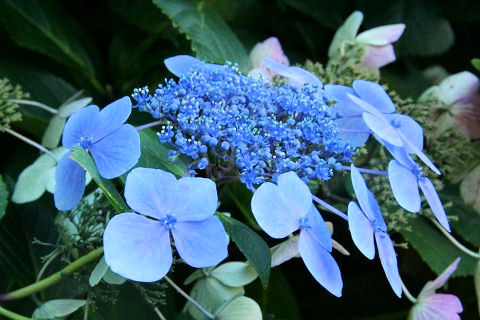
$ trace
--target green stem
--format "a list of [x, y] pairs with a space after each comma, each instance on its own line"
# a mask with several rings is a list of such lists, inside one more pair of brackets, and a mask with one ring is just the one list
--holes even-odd
[[164, 279], [165, 279], [174, 289], [191, 303], [207, 317], [207, 318], [211, 319], [215, 319], [216, 317], [209, 312], [204, 309], [201, 305], [186, 293], [178, 286], [167, 276], [166, 275]]
[[16, 320], [32, 320], [32, 318], [29, 318], [13, 312], [6, 309], [2, 307], [0, 307], [0, 315], [1, 315], [9, 319]]
[[49, 112], [53, 114], [57, 114], [58, 112], [57, 110], [46, 105], [42, 103], [35, 101], [20, 99], [11, 99], [8, 101], [19, 104], [24, 105], [34, 106], [40, 108]]
[[11, 292], [4, 295], [0, 297], [0, 300], [6, 301], [11, 300], [19, 299], [27, 297], [37, 292], [45, 289], [57, 283], [70, 274], [79, 269], [85, 265], [91, 262], [103, 254], [103, 247], [101, 247], [96, 249], [74, 261], [67, 266], [61, 270], [50, 276], [44, 279], [22, 288]]
[[476, 259], [480, 259], [480, 253], [477, 253], [467, 248], [463, 245], [456, 239], [447, 231], [435, 220], [431, 218], [432, 223], [442, 232], [447, 239], [459, 249], [465, 253], [466, 254]]
[[409, 301], [411, 301], [414, 305], [417, 301], [417, 300], [410, 292], [403, 282], [402, 280], [401, 283], [403, 292]]
[[47, 149], [43, 146], [32, 140], [22, 135], [11, 129], [8, 128], [4, 130], [6, 132], [34, 147], [43, 152], [47, 154], [52, 157], [56, 162], [57, 160], [57, 158]]

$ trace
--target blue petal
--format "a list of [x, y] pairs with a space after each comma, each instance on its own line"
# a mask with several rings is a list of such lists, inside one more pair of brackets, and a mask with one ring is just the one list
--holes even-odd
[[348, 206], [348, 223], [351, 235], [354, 242], [358, 249], [370, 260], [374, 258], [375, 254], [374, 236], [373, 227], [371, 223], [361, 210], [356, 203], [352, 201]]
[[79, 164], [70, 158], [72, 151], [65, 153], [59, 161], [56, 168], [55, 179], [56, 185], [54, 195], [55, 206], [60, 210], [70, 210], [74, 208], [80, 200], [85, 190], [86, 172]]
[[387, 227], [384, 220], [378, 204], [373, 194], [370, 190], [368, 190], [369, 206], [370, 204], [371, 211], [373, 218], [371, 221], [375, 223], [377, 227], [381, 228], [383, 230], [387, 230]]
[[306, 84], [322, 88], [323, 86], [322, 82], [313, 74], [301, 68], [297, 67], [290, 67], [283, 64], [269, 57], [264, 57], [263, 62], [264, 66], [273, 72], [290, 79], [291, 83], [295, 86], [301, 88]]
[[369, 196], [369, 191], [364, 180], [362, 176], [358, 170], [354, 165], [351, 165], [351, 179], [354, 191], [361, 208], [370, 221], [374, 221], [375, 217], [372, 211]]
[[440, 223], [446, 230], [450, 232], [450, 228], [448, 220], [444, 208], [432, 182], [428, 178], [424, 178], [419, 180], [419, 184], [421, 189], [435, 216]]
[[391, 160], [388, 166], [388, 175], [391, 187], [395, 198], [401, 207], [411, 212], [419, 212], [421, 207], [421, 200], [418, 188], [418, 181], [416, 175], [409, 169], [405, 167], [396, 160]]
[[262, 184], [255, 192], [252, 198], [251, 204], [252, 212], [259, 226], [272, 238], [283, 238], [291, 234], [299, 228], [299, 220], [303, 217], [292, 213], [282, 199], [278, 186], [268, 182]]
[[407, 168], [411, 169], [412, 171], [416, 166], [416, 164], [406, 151], [404, 147], [398, 147], [391, 144], [390, 144], [376, 135], [374, 135], [377, 140], [383, 145], [384, 145], [394, 158], [401, 164]]
[[355, 104], [365, 112], [372, 114], [381, 119], [386, 119], [384, 114], [378, 110], [373, 106], [358, 97], [358, 96], [347, 93], [348, 98]]
[[307, 233], [311, 239], [313, 239], [319, 243], [324, 249], [330, 252], [332, 251], [332, 244], [331, 235], [321, 215], [315, 206], [312, 204], [310, 213], [306, 216], [307, 220], [307, 224], [309, 227], [303, 229], [303, 232]]
[[169, 232], [165, 229], [161, 223], [133, 213], [125, 213], [114, 216], [105, 229], [103, 238], [105, 261], [114, 272], [130, 280], [145, 282], [154, 282], [164, 277], [168, 272], [172, 264], [172, 252], [170, 241]]
[[164, 60], [165, 65], [170, 72], [178, 77], [180, 77], [192, 71], [192, 68], [211, 68], [221, 70], [224, 66], [213, 64], [209, 64], [191, 56], [185, 55], [176, 55], [178, 56], [171, 57]]
[[407, 147], [410, 153], [415, 153], [419, 158], [423, 162], [431, 169], [437, 174], [440, 175], [441, 173], [439, 170], [427, 156], [413, 144], [409, 141], [405, 140], [406, 147]]
[[212, 216], [202, 221], [177, 222], [172, 232], [176, 249], [183, 260], [189, 265], [197, 268], [201, 268], [216, 265], [226, 258], [228, 254], [228, 237], [222, 224], [216, 216]]
[[347, 86], [327, 84], [324, 88], [325, 88], [325, 95], [327, 99], [336, 101], [333, 107], [335, 111], [339, 113], [340, 117], [360, 117], [363, 112], [363, 109], [354, 104], [351, 100], [347, 95], [347, 93], [353, 95], [355, 94], [353, 89]]
[[118, 129], [94, 144], [89, 149], [94, 159], [101, 176], [107, 179], [111, 179], [119, 176], [123, 174], [133, 167], [137, 163], [140, 156], [140, 139], [137, 131], [132, 125], [125, 124]]
[[[423, 129], [416, 121], [409, 117], [404, 115], [395, 114], [390, 116], [390, 120], [398, 121], [400, 123], [400, 127], [397, 130], [402, 134], [404, 139], [408, 139], [410, 143], [412, 143], [419, 150], [423, 150], [423, 142], [424, 138], [423, 133]], [[407, 153], [413, 153], [413, 151], [408, 149], [410, 148], [406, 145]]]
[[395, 146], [399, 146], [400, 147], [404, 146], [404, 142], [398, 132], [396, 128], [392, 126], [389, 122], [384, 119], [378, 117], [368, 113], [364, 113], [362, 117], [365, 122], [370, 129], [377, 135], [382, 139]]
[[[335, 120], [339, 129], [339, 134], [338, 136], [343, 142], [348, 143], [353, 147], [363, 146], [367, 141], [370, 135], [370, 130], [361, 117], [353, 117], [351, 118], [342, 118]], [[363, 131], [367, 131], [367, 133], [359, 132], [354, 132], [342, 131], [342, 129], [346, 129]]]
[[289, 214], [299, 218], [304, 217], [310, 212], [312, 204], [312, 196], [310, 191], [307, 185], [300, 179], [296, 173], [292, 171], [293, 172], [282, 173], [278, 178], [278, 187], [280, 195], [282, 201], [290, 212]]
[[94, 139], [99, 113], [99, 107], [92, 105], [81, 109], [72, 114], [67, 121], [64, 127], [62, 142], [63, 146], [70, 149], [79, 143], [81, 137]]
[[193, 177], [185, 177], [177, 181], [177, 191], [174, 200], [174, 214], [177, 221], [197, 221], [206, 219], [214, 214], [218, 205], [218, 197], [215, 183], [212, 180], [204, 178]]
[[135, 168], [128, 174], [125, 185], [125, 198], [129, 206], [137, 212], [159, 219], [164, 218], [167, 214], [171, 214], [174, 207], [174, 198], [177, 192], [177, 180], [173, 174], [158, 169], [144, 168]]
[[97, 141], [108, 135], [116, 130], [121, 127], [123, 123], [127, 120], [130, 115], [132, 106], [131, 101], [129, 97], [124, 97], [113, 102], [105, 107], [100, 111], [97, 124], [95, 130], [95, 141]]
[[329, 252], [322, 247], [318, 242], [310, 236], [310, 234], [305, 232], [306, 228], [300, 232], [300, 236], [298, 245], [301, 256], [306, 266], [315, 279], [334, 296], [341, 297], [343, 284], [339, 267]]
[[380, 259], [381, 263], [386, 275], [389, 282], [393, 290], [398, 297], [401, 297], [402, 293], [401, 279], [399, 273], [397, 262], [396, 254], [391, 240], [389, 236], [385, 233], [376, 233], [375, 236]]
[[376, 108], [378, 110], [383, 113], [394, 113], [395, 109], [394, 105], [391, 99], [382, 87], [378, 84], [373, 82], [362, 80], [355, 80], [353, 83], [353, 87], [355, 91], [360, 98]]

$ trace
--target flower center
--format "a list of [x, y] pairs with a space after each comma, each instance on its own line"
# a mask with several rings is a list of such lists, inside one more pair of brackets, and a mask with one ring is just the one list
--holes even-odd
[[394, 118], [393, 117], [390, 121], [390, 124], [395, 128], [399, 128], [401, 127], [401, 123], [398, 119]]
[[379, 221], [375, 220], [374, 219], [371, 223], [374, 229], [375, 233], [386, 233], [386, 231], [383, 225]]
[[81, 147], [86, 150], [93, 144], [93, 138], [89, 137], [80, 137], [79, 143], [78, 143], [80, 147]]
[[177, 221], [175, 217], [172, 214], [168, 213], [165, 217], [161, 218], [159, 221], [167, 230], [171, 230], [175, 229], [175, 225]]
[[416, 176], [418, 180], [422, 180], [424, 178], [423, 174], [423, 170], [420, 166], [416, 165], [415, 168], [412, 169], [412, 173]]
[[300, 229], [310, 229], [311, 227], [308, 223], [308, 218], [304, 217], [300, 218], [299, 221]]

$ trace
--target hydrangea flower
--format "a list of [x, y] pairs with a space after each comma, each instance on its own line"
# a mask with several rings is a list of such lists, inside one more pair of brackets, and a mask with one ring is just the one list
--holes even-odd
[[439, 126], [436, 131], [441, 131], [447, 129], [456, 124], [469, 138], [474, 139], [480, 138], [480, 93], [479, 95], [480, 82], [479, 78], [475, 75], [467, 71], [463, 71], [446, 77], [438, 86], [434, 86], [426, 90], [419, 99], [419, 101], [428, 101], [429, 98], [434, 98], [436, 103], [435, 108], [440, 111], [445, 111], [437, 121]]
[[274, 86], [259, 79], [241, 74], [235, 66], [227, 65], [223, 66], [206, 64], [195, 58], [184, 56], [168, 58], [165, 64], [181, 78], [176, 82], [171, 80], [157, 88], [153, 95], [149, 93], [148, 88], [136, 89], [132, 96], [137, 102], [136, 107], [141, 111], [149, 112], [154, 118], [163, 118], [167, 123], [160, 128], [158, 135], [161, 142], [169, 144], [173, 147], [171, 157], [179, 153], [186, 155], [193, 160], [192, 169], [206, 169], [219, 179], [238, 177], [249, 187], [266, 181], [275, 180], [280, 174], [293, 170], [305, 181], [312, 179], [329, 180], [344, 161], [349, 164], [356, 151], [338, 139], [338, 132], [332, 111], [323, 97], [323, 92], [320, 88], [306, 84], [300, 88], [287, 84]]
[[176, 250], [184, 261], [193, 267], [200, 268], [216, 265], [227, 257], [228, 237], [221, 222], [214, 214], [216, 210], [218, 201], [215, 183], [211, 179], [187, 177], [177, 180], [173, 174], [158, 169], [142, 168], [136, 168], [128, 174], [125, 186], [125, 197], [129, 206], [140, 214], [127, 212], [114, 216], [109, 222], [105, 230], [103, 239], [106, 262], [114, 272], [128, 279], [144, 282], [152, 282], [163, 278], [169, 270], [172, 264], [172, 251], [170, 241], [170, 234], [172, 234]]
[[264, 41], [256, 44], [251, 51], [249, 55], [251, 61], [253, 66], [253, 70], [249, 73], [255, 75], [259, 74], [268, 79], [272, 76], [272, 73], [266, 69], [266, 68], [263, 64], [263, 60], [265, 57], [269, 57], [283, 64], [284, 65], [289, 66], [289, 62], [288, 58], [284, 53], [282, 49], [281, 45], [279, 41], [276, 37], [270, 37]]
[[455, 271], [461, 258], [457, 258], [443, 273], [434, 280], [427, 282], [421, 291], [417, 299], [417, 301], [411, 310], [408, 319], [412, 320], [460, 320], [460, 316], [458, 314], [462, 312], [463, 308], [461, 302], [457, 296], [450, 294], [440, 294], [436, 293], [437, 289], [441, 288]]
[[353, 187], [359, 203], [360, 207], [353, 201], [348, 204], [348, 222], [353, 241], [360, 251], [369, 259], [373, 259], [375, 255], [375, 247], [374, 238], [376, 243], [381, 263], [391, 287], [397, 296], [401, 297], [402, 291], [401, 280], [398, 268], [396, 254], [391, 240], [387, 232], [387, 227], [385, 223], [381, 212], [372, 192], [368, 189], [364, 180], [357, 168], [351, 165], [351, 176]]
[[[79, 146], [90, 152], [94, 159], [97, 168], [101, 176], [107, 179], [111, 179], [122, 175], [136, 164], [140, 156], [140, 141], [139, 136], [135, 128], [128, 124], [124, 124], [131, 112], [131, 101], [127, 96], [108, 105], [100, 111], [98, 107], [93, 105], [78, 110], [69, 118], [64, 128], [62, 143], [65, 148], [70, 149]], [[69, 151], [59, 160], [56, 171], [56, 184], [54, 196], [56, 207], [60, 210], [70, 210], [74, 208], [81, 198], [85, 189], [86, 172], [79, 164], [70, 158], [73, 151]]]
[[298, 248], [301, 256], [309, 271], [319, 283], [335, 296], [340, 297], [343, 285], [339, 268], [337, 264], [331, 255], [332, 247], [331, 236], [324, 221], [312, 202], [312, 195], [307, 185], [292, 171], [279, 175], [277, 185], [269, 182], [263, 183], [254, 193], [251, 204], [253, 214], [260, 227], [272, 238], [284, 238], [300, 229], [300, 236], [298, 242]]
[[362, 64], [367, 67], [378, 69], [390, 63], [395, 61], [396, 57], [392, 43], [396, 42], [402, 35], [405, 29], [405, 24], [393, 24], [391, 25], [386, 25], [367, 30], [357, 35], [355, 41], [365, 46], [365, 51], [362, 57]]
[[440, 172], [429, 158], [422, 152], [423, 148], [423, 129], [416, 121], [409, 117], [404, 115], [394, 113], [395, 108], [391, 99], [381, 86], [372, 82], [363, 80], [355, 80], [353, 83], [353, 93], [349, 87], [345, 87], [337, 86], [325, 89], [330, 91], [331, 98], [335, 100], [334, 95], [340, 102], [339, 106], [335, 107], [340, 114], [341, 118], [347, 119], [341, 124], [346, 131], [350, 131], [354, 134], [363, 134], [362, 138], [356, 138], [354, 145], [366, 140], [368, 137], [365, 131], [365, 125], [376, 136], [381, 143], [386, 142], [394, 146], [403, 148], [406, 152], [410, 154], [414, 153], [429, 167], [436, 173], [440, 175]]
[[411, 212], [419, 212], [421, 208], [421, 199], [419, 191], [419, 186], [422, 191], [434, 214], [440, 223], [446, 230], [450, 231], [450, 227], [448, 221], [444, 208], [431, 180], [424, 176], [422, 168], [411, 159], [402, 149], [389, 146], [389, 150], [395, 155], [395, 160], [391, 160], [388, 166], [388, 176], [394, 196], [398, 203], [405, 209]]

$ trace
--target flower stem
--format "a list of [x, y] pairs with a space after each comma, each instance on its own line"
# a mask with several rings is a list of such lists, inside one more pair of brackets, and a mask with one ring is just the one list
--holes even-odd
[[167, 276], [164, 278], [174, 289], [191, 303], [204, 314], [207, 318], [211, 319], [215, 319], [214, 315], [207, 311], [197, 302], [186, 293], [178, 286]]
[[313, 195], [313, 200], [319, 204], [320, 205], [324, 207], [331, 212], [335, 214], [348, 221], [348, 216], [339, 210], [329, 204], [328, 203]]
[[24, 105], [34, 106], [40, 108], [49, 112], [53, 114], [57, 114], [58, 112], [57, 110], [46, 105], [42, 103], [35, 101], [19, 99], [12, 99], [8, 100], [8, 101], [19, 104]]
[[22, 288], [16, 290], [6, 294], [0, 297], [0, 301], [6, 301], [24, 298], [29, 296], [37, 292], [45, 289], [57, 283], [70, 274], [96, 259], [103, 254], [103, 246], [94, 250], [74, 261], [61, 270], [44, 279]]
[[29, 318], [13, 312], [6, 309], [2, 307], [0, 307], [0, 315], [12, 320], [32, 320], [32, 318]]
[[164, 120], [160, 120], [156, 121], [139, 126], [138, 125], [135, 129], [138, 131], [141, 131], [148, 128], [162, 124], [166, 123], [165, 122]]
[[34, 147], [43, 152], [47, 154], [57, 161], [56, 157], [47, 149], [43, 146], [32, 140], [22, 135], [11, 129], [8, 128], [4, 130], [6, 132]]
[[[368, 169], [362, 168], [358, 168], [357, 167], [358, 171], [370, 174], [385, 176], [389, 175], [388, 174], [387, 171], [383, 171]], [[351, 170], [351, 167], [347, 166], [341, 166], [341, 169], [344, 170]]]
[[431, 218], [430, 219], [435, 226], [439, 229], [450, 242], [466, 254], [476, 259], [480, 259], [480, 253], [477, 253], [467, 248], [463, 245], [456, 239], [438, 223], [435, 219]]
[[371, 131], [367, 130], [352, 129], [346, 128], [339, 128], [340, 133], [341, 132], [356, 133], [371, 133]]
[[408, 300], [412, 302], [414, 305], [417, 301], [417, 300], [410, 292], [406, 286], [403, 282], [401, 279], [401, 281], [402, 289], [404, 293]]

